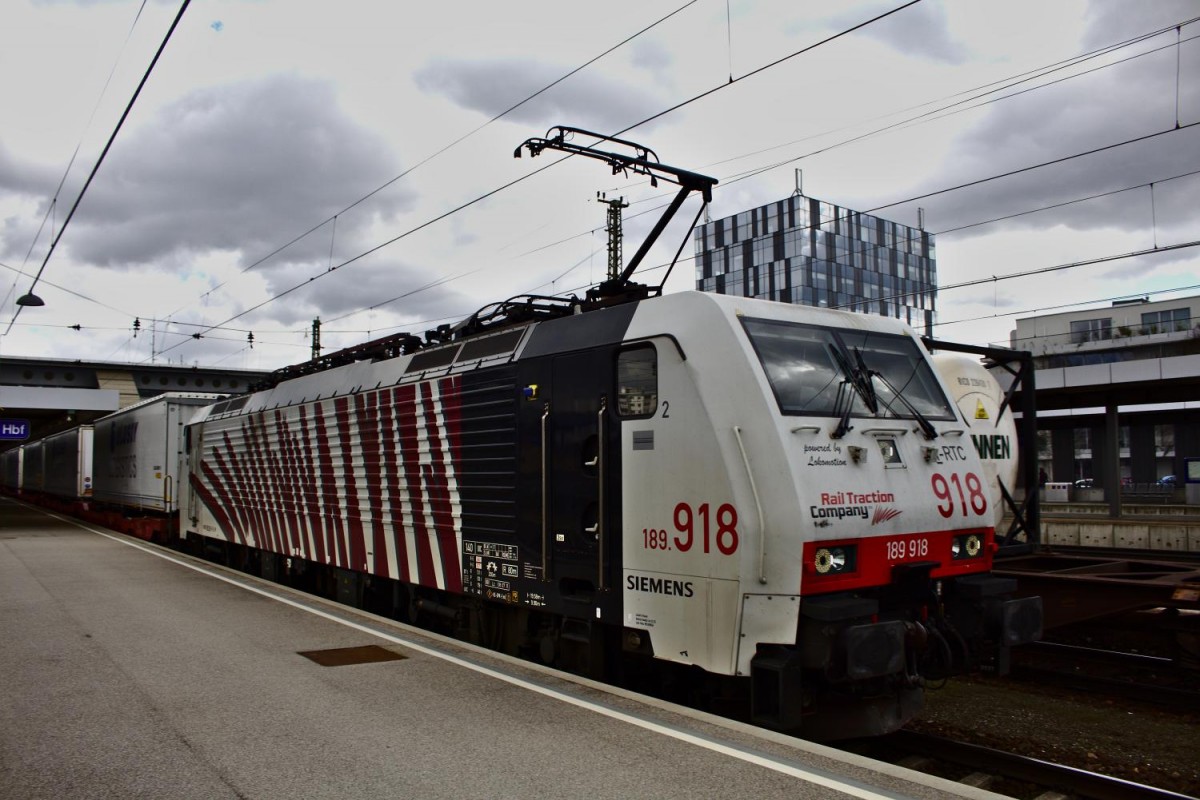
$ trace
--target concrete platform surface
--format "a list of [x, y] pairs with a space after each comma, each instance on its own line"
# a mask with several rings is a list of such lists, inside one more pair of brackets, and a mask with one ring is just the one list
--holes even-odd
[[[29, 798], [637, 798], [992, 798], [998, 795], [643, 698], [431, 635], [134, 540], [0, 498], [0, 798]], [[320, 666], [298, 652], [378, 644], [404, 659], [342, 666]]]

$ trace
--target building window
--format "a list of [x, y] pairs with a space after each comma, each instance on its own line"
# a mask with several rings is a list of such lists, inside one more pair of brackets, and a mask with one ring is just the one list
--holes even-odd
[[1175, 454], [1175, 432], [1174, 425], [1170, 424], [1154, 425], [1154, 439], [1155, 443], [1156, 457], [1173, 457]]
[[619, 417], [648, 417], [653, 415], [657, 408], [657, 357], [655, 348], [650, 344], [623, 351], [618, 355], [617, 368], [617, 403]]
[[1187, 330], [1190, 322], [1189, 309], [1185, 308], [1145, 313], [1141, 314], [1142, 324], [1145, 333], [1154, 333]]
[[1101, 318], [1088, 320], [1074, 321], [1070, 322], [1071, 342], [1076, 344], [1080, 343], [1107, 340], [1111, 339], [1112, 318]]

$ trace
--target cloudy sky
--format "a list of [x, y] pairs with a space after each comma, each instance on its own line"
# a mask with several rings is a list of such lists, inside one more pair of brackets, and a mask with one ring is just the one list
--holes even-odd
[[[805, 52], [800, 52], [904, 2], [797, 3], [792, 0], [621, 0], [603, 7], [559, 1], [415, 3], [198, 0], [191, 3], [51, 256], [46, 255], [181, 4], [134, 0], [8, 0], [0, 5], [0, 109], [0, 354], [271, 369], [308, 358], [311, 320], [320, 317], [325, 351], [403, 330], [421, 331], [513, 294], [579, 292], [605, 276], [604, 210], [595, 193], [626, 197], [626, 256], [652, 224], [671, 189], [612, 174], [602, 162], [580, 159], [511, 157], [519, 143], [560, 123], [643, 142], [665, 163], [718, 177], [711, 214], [713, 219], [791, 195], [799, 168], [809, 195], [915, 226], [919, 206], [937, 239], [939, 337], [976, 344], [1006, 343], [1015, 319], [1146, 293], [1157, 299], [1200, 293], [1200, 250], [1184, 248], [1018, 278], [1013, 274], [1200, 240], [1200, 139], [1200, 83], [1200, 0], [1009, 0], [925, 0]], [[697, 207], [690, 203], [645, 262], [644, 280], [657, 284]], [[671, 272], [666, 291], [692, 289], [695, 269], [688, 259]], [[15, 307], [45, 262], [36, 290], [45, 307]]]

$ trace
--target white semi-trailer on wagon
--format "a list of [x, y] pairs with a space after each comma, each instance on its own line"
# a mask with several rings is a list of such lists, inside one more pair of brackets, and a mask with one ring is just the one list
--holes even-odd
[[169, 514], [176, 510], [181, 471], [180, 462], [185, 450], [183, 442], [184, 428], [198, 410], [221, 399], [218, 395], [193, 393], [166, 393], [125, 408], [95, 422], [95, 456], [96, 470], [92, 496], [96, 502], [146, 512]]
[[49, 436], [42, 440], [44, 464], [43, 491], [58, 498], [69, 501], [90, 497], [92, 489], [93, 426], [84, 425]]

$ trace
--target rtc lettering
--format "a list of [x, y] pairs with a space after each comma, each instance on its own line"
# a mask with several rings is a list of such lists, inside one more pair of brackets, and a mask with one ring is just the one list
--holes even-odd
[[966, 460], [966, 449], [960, 445], [943, 445], [935, 454], [935, 462], [939, 464], [950, 462]]

